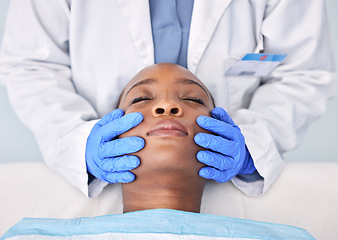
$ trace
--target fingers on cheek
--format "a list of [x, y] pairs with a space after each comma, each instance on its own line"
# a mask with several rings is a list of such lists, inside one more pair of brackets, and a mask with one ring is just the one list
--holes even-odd
[[142, 138], [138, 137], [130, 137], [126, 138], [116, 139], [115, 140], [107, 142], [104, 143], [99, 150], [99, 158], [101, 159], [119, 156], [136, 152], [140, 150], [144, 147], [145, 143], [145, 142]]
[[227, 156], [217, 153], [209, 151], [201, 151], [197, 153], [197, 159], [201, 162], [207, 165], [215, 168], [221, 170], [226, 170], [233, 169], [235, 166], [235, 162], [232, 157]]
[[135, 175], [129, 171], [124, 171], [126, 172], [112, 173], [105, 175], [105, 179], [103, 179], [107, 182], [112, 183], [122, 182], [120, 183], [127, 183], [131, 182], [135, 180]]
[[130, 155], [126, 155], [124, 156], [113, 158], [108, 158], [103, 160], [102, 163], [102, 170], [110, 172], [116, 172], [132, 170], [140, 165], [140, 161], [138, 157]]
[[204, 178], [209, 179], [216, 180], [214, 181], [221, 182], [226, 182], [231, 179], [231, 175], [230, 177], [225, 171], [221, 171], [210, 167], [204, 167], [199, 171], [199, 175]]

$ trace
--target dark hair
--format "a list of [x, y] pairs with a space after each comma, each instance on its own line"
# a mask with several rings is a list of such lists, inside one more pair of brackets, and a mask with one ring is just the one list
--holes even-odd
[[214, 98], [212, 94], [209, 92], [212, 102], [214, 109], [216, 107], [216, 103]]
[[117, 109], [119, 106], [120, 105], [122, 96], [124, 91], [123, 90], [120, 94], [118, 99], [115, 105], [115, 109]]

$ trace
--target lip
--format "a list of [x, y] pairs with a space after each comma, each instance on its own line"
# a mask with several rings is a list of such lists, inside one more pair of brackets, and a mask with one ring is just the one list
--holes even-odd
[[177, 121], [178, 120], [170, 119], [166, 119], [160, 121], [151, 127], [147, 133], [148, 136], [175, 136], [173, 137], [187, 136], [188, 134], [188, 132], [184, 125]]

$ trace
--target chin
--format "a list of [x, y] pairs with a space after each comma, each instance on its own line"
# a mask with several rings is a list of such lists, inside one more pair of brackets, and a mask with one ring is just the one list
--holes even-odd
[[151, 139], [147, 139], [145, 147], [140, 151], [132, 155], [138, 156], [141, 162], [140, 166], [132, 171], [136, 176], [141, 173], [146, 172], [154, 172], [185, 171], [190, 171], [194, 174], [198, 174], [199, 169], [205, 165], [201, 163], [196, 159], [197, 152], [203, 149], [194, 143], [192, 139], [183, 141], [178, 141], [172, 138], [159, 140], [155, 138]]

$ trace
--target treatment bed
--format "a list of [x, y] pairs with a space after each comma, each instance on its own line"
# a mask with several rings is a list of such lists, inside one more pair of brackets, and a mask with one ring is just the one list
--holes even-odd
[[[278, 179], [264, 196], [258, 197], [248, 197], [239, 190], [230, 182], [223, 184], [209, 181], [205, 190], [206, 194], [202, 201], [202, 212], [210, 214], [274, 223], [287, 224], [305, 229], [317, 239], [338, 239], [338, 163], [317, 163], [293, 162], [288, 164]], [[30, 163], [12, 163], [0, 165], [0, 237], [4, 234], [8, 229], [24, 217], [37, 218], [66, 218], [91, 217], [118, 213], [122, 213], [120, 184], [109, 185], [97, 198], [89, 199], [42, 163], [38, 162]]]

